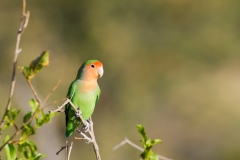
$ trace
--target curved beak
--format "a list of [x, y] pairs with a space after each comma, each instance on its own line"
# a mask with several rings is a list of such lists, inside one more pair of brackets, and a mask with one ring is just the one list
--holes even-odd
[[97, 70], [99, 77], [100, 79], [102, 77], [104, 72], [103, 67], [101, 67]]

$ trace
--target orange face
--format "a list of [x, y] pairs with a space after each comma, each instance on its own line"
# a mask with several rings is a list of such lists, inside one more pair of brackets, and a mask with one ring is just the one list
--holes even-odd
[[102, 77], [104, 71], [103, 70], [103, 66], [101, 62], [99, 61], [95, 61], [95, 62], [87, 64], [84, 68], [84, 78], [82, 79], [87, 80], [92, 80], [97, 79]]

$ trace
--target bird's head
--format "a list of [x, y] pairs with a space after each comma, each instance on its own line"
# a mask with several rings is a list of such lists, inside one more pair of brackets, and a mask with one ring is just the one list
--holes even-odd
[[100, 61], [96, 60], [89, 60], [85, 62], [84, 62], [81, 67], [80, 67], [78, 72], [77, 79], [88, 80], [92, 80], [97, 79], [102, 77], [104, 72], [102, 63]]

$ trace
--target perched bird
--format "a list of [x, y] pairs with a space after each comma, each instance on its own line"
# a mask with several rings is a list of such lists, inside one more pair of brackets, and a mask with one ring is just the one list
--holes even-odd
[[[76, 79], [70, 84], [67, 96], [70, 100], [81, 112], [84, 120], [88, 120], [91, 116], [93, 113], [95, 106], [96, 103], [99, 99], [100, 93], [100, 89], [98, 85], [97, 80], [98, 78], [102, 77], [104, 71], [103, 70], [103, 66], [101, 62], [97, 60], [89, 60], [82, 64], [83, 65], [79, 68]], [[76, 115], [75, 111], [71, 106], [69, 103], [65, 106], [66, 124], [66, 129], [65, 136], [68, 137], [76, 130], [81, 123], [80, 119]]]

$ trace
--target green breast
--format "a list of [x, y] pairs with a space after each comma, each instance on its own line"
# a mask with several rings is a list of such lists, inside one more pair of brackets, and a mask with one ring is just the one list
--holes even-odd
[[99, 86], [97, 84], [90, 90], [83, 90], [81, 89], [81, 85], [85, 85], [81, 83], [83, 82], [79, 82], [79, 83], [80, 84], [76, 85], [80, 87], [76, 87], [75, 93], [72, 100], [73, 104], [81, 110], [83, 118], [86, 120], [90, 118], [93, 112], [95, 107], [96, 101], [99, 91]]

